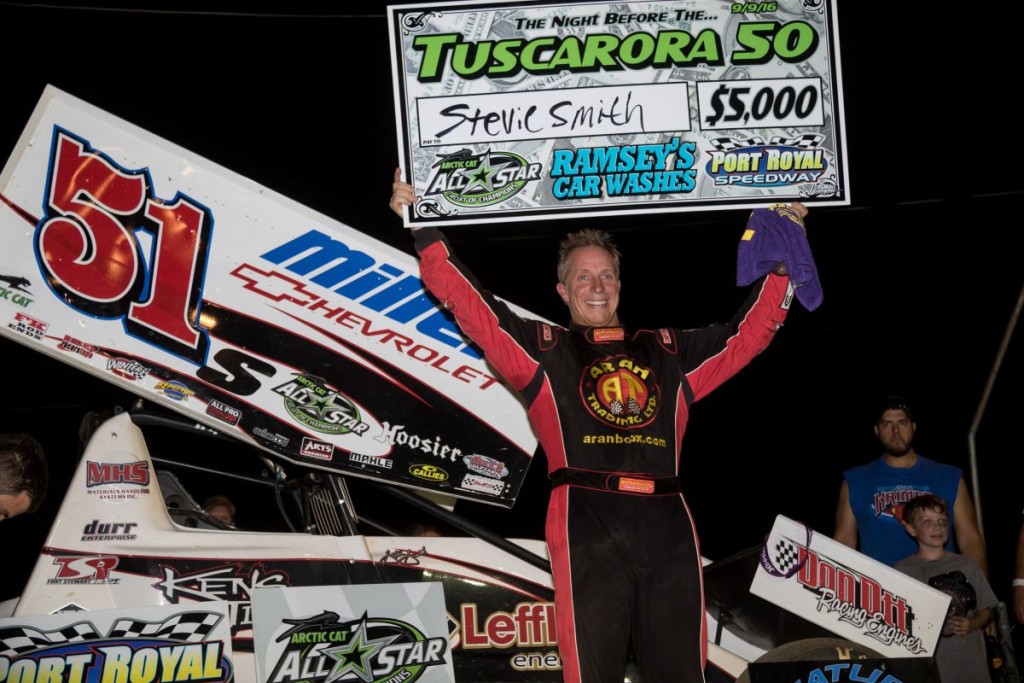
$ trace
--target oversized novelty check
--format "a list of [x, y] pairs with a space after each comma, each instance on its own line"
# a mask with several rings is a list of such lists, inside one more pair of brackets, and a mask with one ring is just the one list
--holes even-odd
[[828, 205], [850, 204], [834, 2], [801, 3], [787, 2], [729, 3], [700, 0], [674, 2], [535, 4], [517, 6], [471, 3], [441, 3], [389, 6], [399, 152], [406, 177], [421, 198], [407, 217], [407, 225], [533, 220], [577, 216], [736, 208], [796, 200]]

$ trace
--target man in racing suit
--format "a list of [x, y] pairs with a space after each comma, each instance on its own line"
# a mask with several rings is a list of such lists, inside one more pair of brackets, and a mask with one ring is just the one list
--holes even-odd
[[[700, 551], [693, 521], [679, 487], [679, 452], [691, 404], [727, 380], [767, 346], [785, 318], [792, 292], [782, 264], [760, 281], [730, 323], [689, 330], [667, 329], [628, 331], [618, 322], [619, 254], [607, 233], [588, 229], [566, 237], [560, 249], [558, 292], [570, 309], [572, 322], [568, 329], [520, 317], [486, 291], [453, 254], [445, 237], [433, 227], [414, 230], [423, 283], [453, 313], [462, 331], [483, 350], [489, 363], [526, 400], [530, 421], [547, 456], [553, 488], [545, 527], [554, 580], [558, 642], [565, 681], [621, 683], [631, 646], [645, 681], [703, 681], [707, 642]], [[412, 188], [396, 176], [391, 206], [398, 213], [416, 200]], [[806, 209], [797, 203], [791, 211], [801, 222]]]

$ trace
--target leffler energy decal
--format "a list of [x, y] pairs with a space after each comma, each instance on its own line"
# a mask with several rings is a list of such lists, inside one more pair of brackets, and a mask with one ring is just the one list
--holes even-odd
[[[511, 507], [537, 445], [522, 404], [496, 377], [444, 308], [424, 290], [415, 259], [60, 91], [47, 88], [0, 178], [0, 334], [292, 462]], [[492, 460], [505, 475], [500, 488], [462, 484], [477, 472], [460, 456], [471, 452]], [[536, 175], [510, 155], [495, 154], [489, 161], [521, 185]], [[95, 490], [110, 499], [144, 493], [136, 480], [102, 482]], [[454, 159], [447, 187], [459, 187]], [[448, 477], [422, 476], [442, 466]]]
[[457, 2], [408, 4], [389, 7], [398, 140], [406, 176], [421, 199], [409, 212], [408, 225], [474, 224], [605, 214], [734, 208], [796, 199], [824, 204], [849, 204], [835, 1], [731, 3], [690, 0], [684, 3], [655, 2], [499, 3]]

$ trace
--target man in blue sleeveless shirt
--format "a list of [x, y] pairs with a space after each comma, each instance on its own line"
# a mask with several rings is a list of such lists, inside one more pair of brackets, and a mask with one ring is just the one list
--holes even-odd
[[931, 493], [943, 499], [952, 512], [952, 528], [946, 550], [954, 551], [954, 536], [960, 552], [968, 557], [987, 574], [986, 548], [978, 526], [974, 507], [960, 468], [935, 462], [916, 453], [912, 445], [916, 428], [909, 400], [898, 396], [889, 396], [882, 400], [874, 429], [883, 447], [883, 456], [867, 464], [845, 471], [837, 507], [834, 539], [890, 566], [917, 551], [917, 544], [906, 532], [902, 522], [903, 503], [923, 493]]

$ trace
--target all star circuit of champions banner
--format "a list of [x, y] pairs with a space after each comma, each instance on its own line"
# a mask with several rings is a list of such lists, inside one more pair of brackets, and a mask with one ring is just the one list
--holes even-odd
[[827, 205], [849, 205], [849, 195], [835, 6], [828, 0], [734, 3], [706, 0], [673, 2], [589, 3], [557, 4], [440, 3], [389, 6], [398, 139], [404, 174], [421, 198], [407, 219], [409, 225], [473, 223], [660, 211], [724, 209], [798, 200]]

